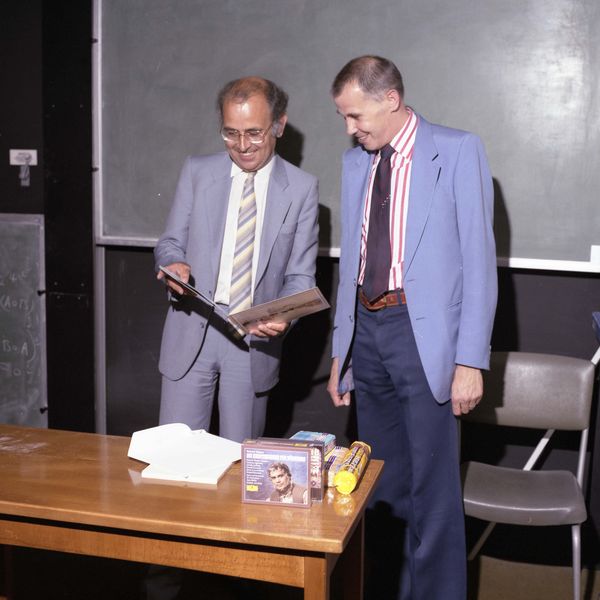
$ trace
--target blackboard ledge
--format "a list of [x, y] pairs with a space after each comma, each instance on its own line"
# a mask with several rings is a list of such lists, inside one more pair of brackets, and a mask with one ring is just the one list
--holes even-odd
[[600, 263], [596, 262], [540, 259], [511, 257], [497, 257], [497, 265], [500, 267], [507, 267], [511, 268], [556, 271], [576, 272], [587, 273], [600, 273]]

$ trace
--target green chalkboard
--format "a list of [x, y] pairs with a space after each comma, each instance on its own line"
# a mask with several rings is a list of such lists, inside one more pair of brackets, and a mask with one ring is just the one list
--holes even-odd
[[330, 84], [340, 68], [353, 56], [372, 52], [394, 59], [404, 76], [407, 102], [430, 121], [478, 133], [485, 144], [495, 185], [498, 257], [589, 262], [592, 248], [600, 245], [600, 213], [597, 194], [600, 187], [600, 13], [597, 0], [454, 0], [244, 0], [97, 0], [98, 67], [99, 168], [102, 195], [98, 197], [99, 243], [151, 245], [162, 231], [185, 155], [209, 153], [223, 148], [214, 104], [217, 91], [228, 79], [251, 74], [263, 75], [279, 83], [290, 95], [288, 128], [281, 141], [280, 153], [319, 178], [321, 247], [337, 248], [340, 244], [339, 183], [342, 152], [352, 144], [329, 96]]
[[44, 277], [44, 223], [42, 215], [0, 214], [0, 422], [4, 423], [43, 427], [47, 426], [46, 359]]

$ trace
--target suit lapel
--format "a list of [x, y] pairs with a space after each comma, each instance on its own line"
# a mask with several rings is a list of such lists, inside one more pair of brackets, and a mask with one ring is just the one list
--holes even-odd
[[285, 191], [289, 184], [283, 160], [276, 154], [268, 186], [265, 205], [258, 263], [254, 288], [256, 289], [265, 272], [274, 244], [291, 204], [291, 198]]
[[346, 210], [349, 215], [349, 225], [350, 229], [348, 232], [350, 242], [351, 240], [350, 255], [351, 263], [356, 266], [351, 269], [357, 273], [359, 269], [361, 238], [361, 233], [370, 171], [375, 155], [364, 151], [351, 158], [348, 164], [346, 185], [348, 190], [347, 194], [341, 194], [348, 199]]
[[217, 252], [209, 251], [211, 274], [210, 281], [216, 282], [219, 270], [221, 250], [222, 249], [231, 185], [231, 160], [225, 152], [222, 163], [212, 174], [212, 178], [202, 192], [203, 198], [201, 216], [207, 226], [201, 227], [210, 240], [209, 248], [219, 248]]
[[434, 142], [431, 126], [425, 119], [419, 117], [420, 121], [417, 131], [413, 155], [406, 233], [403, 276], [408, 272], [422, 236], [430, 210], [436, 185], [439, 178], [441, 168], [437, 160], [438, 152]]

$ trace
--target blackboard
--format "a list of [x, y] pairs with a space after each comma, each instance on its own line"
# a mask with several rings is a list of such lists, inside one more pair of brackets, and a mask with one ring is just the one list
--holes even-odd
[[47, 427], [45, 300], [43, 292], [45, 286], [44, 263], [44, 221], [41, 215], [0, 214], [0, 422], [5, 423], [41, 427]]
[[596, 0], [479, 0], [370, 0], [169, 0], [97, 0], [98, 70], [99, 157], [98, 242], [151, 245], [162, 230], [185, 155], [221, 150], [214, 98], [222, 83], [241, 75], [258, 74], [271, 78], [290, 93], [289, 135], [283, 149], [306, 170], [320, 177], [322, 247], [339, 247], [338, 205], [340, 156], [350, 143], [329, 96], [330, 82], [346, 61], [359, 54], [374, 53], [392, 58], [404, 74], [407, 102], [431, 121], [476, 132], [484, 139], [495, 182], [498, 256], [548, 260], [589, 261], [591, 245], [600, 245], [600, 216], [598, 193], [600, 186], [600, 18]]

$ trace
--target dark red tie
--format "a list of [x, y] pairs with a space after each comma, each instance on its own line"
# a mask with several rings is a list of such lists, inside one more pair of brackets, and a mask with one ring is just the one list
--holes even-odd
[[395, 151], [393, 147], [388, 144], [380, 150], [380, 157], [373, 184], [371, 199], [369, 223], [367, 238], [366, 259], [365, 272], [363, 282], [363, 291], [369, 300], [373, 301], [388, 290], [389, 273], [391, 266], [391, 256], [389, 226], [389, 213], [391, 178], [391, 167], [390, 160], [392, 155]]

